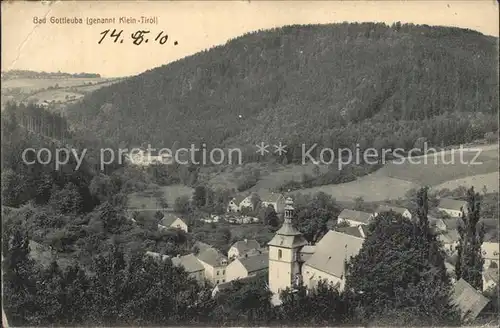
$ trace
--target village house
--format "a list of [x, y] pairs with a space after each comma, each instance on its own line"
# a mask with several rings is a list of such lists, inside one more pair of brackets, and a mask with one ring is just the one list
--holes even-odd
[[156, 164], [172, 164], [172, 155], [165, 151], [161, 152], [156, 150], [152, 150], [148, 152], [146, 149], [140, 148], [135, 148], [125, 155], [125, 159], [128, 163], [132, 165], [143, 166], [148, 166]]
[[205, 268], [200, 262], [194, 254], [186, 254], [188, 255], [173, 257], [172, 262], [174, 266], [182, 266], [188, 274], [188, 276], [194, 279], [200, 283], [200, 285], [204, 285], [205, 279]]
[[499, 248], [500, 246], [498, 242], [491, 241], [487, 241], [485, 240], [482, 245], [481, 247], [484, 260], [484, 269], [486, 269], [492, 267], [492, 266], [498, 268], [499, 266]]
[[227, 282], [255, 275], [263, 271], [268, 269], [269, 263], [269, 254], [266, 252], [254, 255], [250, 255], [238, 258], [233, 261], [227, 266], [226, 273], [226, 280]]
[[212, 247], [202, 250], [198, 253], [197, 257], [205, 269], [205, 277], [211, 284], [216, 285], [226, 282], [226, 270], [228, 263], [227, 257], [223, 255], [220, 251]]
[[273, 295], [272, 300], [273, 304], [280, 304], [279, 295], [281, 291], [303, 283], [309, 289], [314, 288], [321, 279], [332, 283], [340, 289], [344, 288], [345, 278], [345, 261], [350, 259], [350, 257], [357, 254], [361, 248], [364, 239], [335, 231], [330, 231], [312, 248], [300, 232], [293, 227], [291, 219], [293, 215], [293, 201], [288, 197], [284, 209], [284, 223], [269, 243], [269, 261], [268, 276], [269, 288]]
[[227, 207], [227, 212], [230, 213], [237, 213], [241, 212], [244, 207], [248, 208], [252, 210], [254, 209], [254, 208], [251, 195], [245, 196], [241, 195], [237, 195], [230, 200]]
[[489, 290], [489, 289], [493, 288], [498, 285], [500, 272], [498, 268], [491, 267], [483, 271], [483, 291]]
[[285, 205], [285, 197], [280, 193], [268, 193], [260, 192], [259, 196], [261, 200], [261, 207], [265, 208], [269, 206], [272, 206], [277, 214], [282, 214], [284, 213]]
[[245, 240], [235, 242], [230, 248], [228, 252], [228, 258], [231, 259], [239, 258], [240, 257], [244, 257], [248, 252], [252, 250], [256, 250], [260, 249], [260, 247], [259, 243], [255, 240], [251, 240], [243, 239]]
[[370, 223], [370, 222], [373, 218], [373, 214], [365, 212], [347, 209], [344, 209], [338, 216], [338, 223], [346, 223], [352, 226], [366, 225]]
[[377, 209], [374, 214], [374, 217], [376, 217], [381, 213], [387, 212], [391, 212], [391, 211], [401, 215], [406, 218], [410, 220], [412, 219], [412, 216], [409, 210], [405, 208], [401, 207], [386, 205], [380, 205]]
[[442, 242], [445, 252], [450, 256], [456, 253], [456, 247], [458, 244], [459, 238], [460, 238], [459, 234], [457, 230], [447, 230], [437, 236], [437, 239]]
[[170, 258], [170, 256], [162, 254], [156, 252], [146, 251], [145, 256], [148, 257], [152, 258], [156, 260], [160, 260], [164, 261], [169, 258]]
[[172, 213], [163, 213], [163, 217], [158, 224], [158, 230], [179, 229], [188, 232], [188, 227], [187, 223], [178, 216]]
[[463, 322], [472, 322], [476, 318], [489, 302], [489, 299], [484, 296], [463, 279], [461, 279], [455, 283], [452, 290], [451, 300], [450, 303], [458, 308], [460, 312]]
[[436, 233], [440, 233], [444, 232], [448, 229], [446, 224], [444, 220], [442, 219], [431, 216], [428, 216], [429, 224], [430, 228]]
[[437, 208], [439, 211], [443, 212], [452, 217], [460, 217], [463, 209], [464, 212], [467, 213], [467, 203], [466, 201], [444, 198], [439, 200], [439, 204]]

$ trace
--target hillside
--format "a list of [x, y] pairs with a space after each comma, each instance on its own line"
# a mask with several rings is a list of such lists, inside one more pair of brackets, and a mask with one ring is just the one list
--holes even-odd
[[370, 146], [411, 148], [417, 139], [424, 137], [434, 145], [457, 144], [475, 139], [497, 129], [496, 118], [498, 111], [496, 38], [486, 36], [474, 31], [455, 28], [395, 24], [391, 26], [370, 23], [346, 24], [293, 26], [247, 34], [225, 44], [141, 74], [91, 93], [69, 108], [69, 119], [76, 128], [88, 130], [98, 138], [109, 140], [117, 145], [124, 142], [130, 145], [150, 143], [155, 147], [169, 147], [177, 140], [182, 146], [194, 142], [206, 142], [209, 147], [231, 146], [248, 147], [255, 160], [253, 144], [257, 142], [281, 140], [291, 148], [288, 160], [298, 161], [302, 144], [310, 145], [315, 142], [326, 147], [351, 147], [358, 142], [362, 148]]

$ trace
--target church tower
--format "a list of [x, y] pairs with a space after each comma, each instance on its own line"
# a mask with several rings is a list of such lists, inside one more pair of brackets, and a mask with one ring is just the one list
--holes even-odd
[[289, 196], [285, 203], [284, 223], [273, 238], [268, 244], [269, 248], [269, 266], [268, 270], [269, 274], [268, 278], [270, 291], [273, 293], [273, 303], [278, 303], [280, 291], [292, 286], [300, 273], [300, 258], [299, 251], [307, 242], [300, 232], [292, 226], [292, 218], [294, 214], [293, 201]]

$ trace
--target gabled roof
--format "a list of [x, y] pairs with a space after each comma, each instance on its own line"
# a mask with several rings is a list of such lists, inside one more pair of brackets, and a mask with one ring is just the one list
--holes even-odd
[[239, 195], [236, 196], [231, 199], [236, 205], [240, 205], [240, 204], [243, 200], [247, 198], [247, 196]]
[[250, 273], [262, 270], [268, 268], [269, 262], [269, 254], [267, 253], [262, 253], [262, 254], [250, 256], [238, 259], [237, 261], [240, 261], [243, 266], [244, 266], [248, 273]]
[[446, 198], [440, 199], [440, 200], [438, 208], [441, 209], [453, 210], [460, 211], [462, 207], [465, 211], [467, 208], [467, 202], [462, 200], [458, 200]]
[[368, 224], [370, 219], [372, 218], [372, 213], [365, 212], [347, 209], [345, 209], [339, 214], [338, 218], [347, 219]]
[[316, 248], [316, 246], [314, 245], [304, 245], [299, 252], [303, 254], [313, 254], [315, 252]]
[[316, 245], [315, 252], [304, 264], [336, 277], [340, 278], [344, 275], [345, 262], [350, 260], [351, 256], [354, 256], [358, 254], [363, 244], [364, 240], [360, 238], [330, 230]]
[[442, 220], [446, 226], [446, 229], [449, 230], [457, 230], [458, 228], [462, 223], [462, 219], [460, 218], [448, 218]]
[[363, 237], [357, 226], [355, 227], [339, 227], [335, 230], [341, 233], [350, 235], [355, 237], [362, 238], [364, 238]]
[[227, 257], [222, 254], [221, 252], [216, 249], [211, 247], [204, 250], [200, 252], [197, 256], [198, 259], [214, 267], [221, 266], [222, 266], [224, 261], [227, 261]]
[[170, 227], [175, 221], [175, 220], [179, 219], [183, 220], [180, 217], [174, 214], [170, 213], [163, 213], [164, 217], [160, 220], [159, 224], [166, 227]]
[[238, 251], [240, 254], [248, 251], [252, 249], [259, 249], [260, 247], [259, 243], [255, 240], [242, 240], [234, 243], [231, 247], [235, 247]]
[[399, 214], [404, 214], [405, 211], [409, 211], [406, 208], [394, 206], [388, 205], [381, 205], [377, 208], [376, 213], [388, 212], [392, 211]]
[[203, 266], [199, 261], [194, 254], [189, 254], [180, 257], [176, 257], [172, 258], [172, 261], [173, 265], [178, 266], [182, 266], [185, 270], [186, 272], [191, 273], [200, 271], [205, 270]]
[[460, 236], [457, 230], [448, 230], [442, 234], [439, 235], [438, 238], [441, 241], [446, 244], [450, 244], [458, 241], [460, 237]]
[[275, 193], [264, 191], [259, 191], [258, 194], [262, 202], [267, 202], [271, 203], [276, 202], [279, 198], [284, 197], [283, 194], [279, 193]]
[[451, 304], [455, 305], [460, 310], [462, 319], [467, 322], [473, 321], [490, 301], [479, 292], [475, 289], [468, 283], [465, 280], [461, 279], [457, 281], [453, 287], [451, 298]]

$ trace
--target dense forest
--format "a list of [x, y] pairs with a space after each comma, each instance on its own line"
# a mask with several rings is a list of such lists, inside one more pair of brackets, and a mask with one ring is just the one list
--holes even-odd
[[289, 146], [288, 161], [299, 159], [301, 144], [317, 143], [329, 147], [353, 147], [357, 142], [361, 149], [371, 146], [411, 148], [419, 138], [425, 137], [434, 146], [457, 144], [483, 137], [485, 133], [497, 130], [498, 97], [497, 88], [497, 39], [469, 30], [445, 27], [374, 23], [292, 26], [250, 33], [213, 48], [155, 69], [94, 92], [69, 109], [69, 120], [77, 127], [116, 144], [123, 142], [131, 146], [150, 142], [155, 148], [168, 147], [177, 140], [182, 145], [205, 142], [208, 148], [224, 146], [250, 147], [261, 141], [282, 141]]

